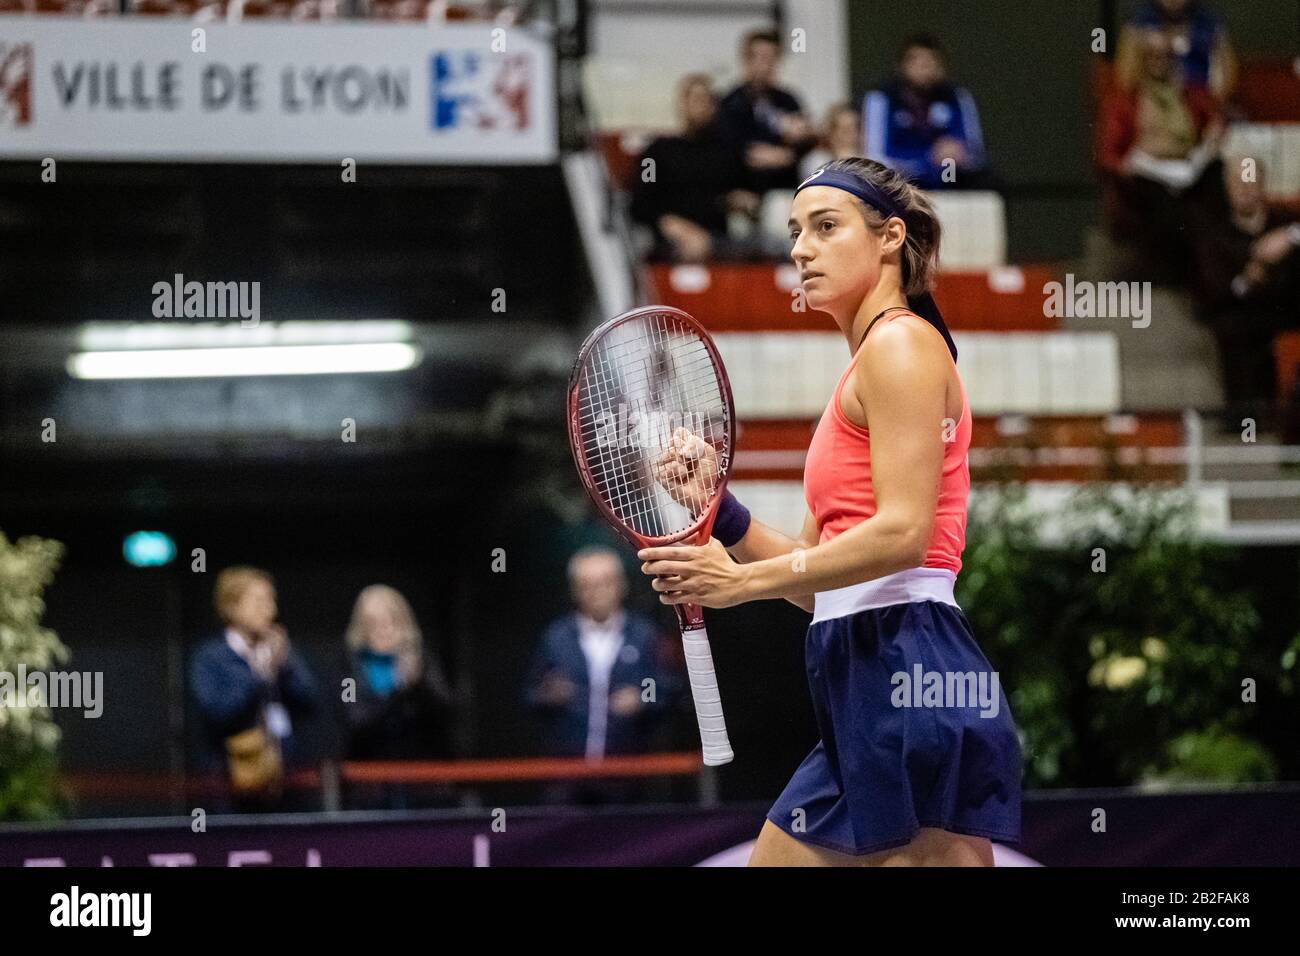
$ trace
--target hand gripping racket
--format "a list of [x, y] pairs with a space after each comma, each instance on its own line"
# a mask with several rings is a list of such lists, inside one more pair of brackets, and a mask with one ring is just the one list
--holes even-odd
[[[637, 548], [681, 543], [698, 544], [708, 542], [733, 458], [735, 421], [730, 384], [715, 345], [703, 327], [688, 313], [662, 305], [631, 310], [600, 325], [583, 343], [572, 373], [568, 399], [568, 431], [575, 463], [587, 491], [607, 521]], [[728, 737], [707, 634], [700, 605], [675, 604], [701, 737], [704, 765], [728, 764], [734, 756]], [[669, 482], [664, 476], [665, 456], [689, 460], [690, 477]], [[680, 449], [688, 437], [690, 450], [683, 456]]]

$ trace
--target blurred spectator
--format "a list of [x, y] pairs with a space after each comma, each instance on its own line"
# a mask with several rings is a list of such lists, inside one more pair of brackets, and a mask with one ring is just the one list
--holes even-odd
[[[677, 679], [660, 661], [659, 631], [650, 619], [622, 608], [628, 584], [618, 554], [605, 546], [590, 546], [577, 551], [569, 561], [568, 574], [575, 611], [552, 622], [543, 633], [533, 658], [527, 685], [527, 701], [541, 720], [544, 750], [553, 755], [585, 756], [590, 760], [649, 751], [676, 693]], [[552, 800], [595, 802], [627, 796], [631, 789], [615, 782], [595, 782], [586, 785], [552, 787], [547, 796]], [[643, 700], [647, 678], [653, 681], [654, 702]]]
[[840, 103], [830, 108], [822, 133], [819, 147], [805, 157], [801, 165], [801, 178], [806, 178], [833, 160], [861, 156], [864, 148], [860, 113], [849, 103]]
[[1169, 41], [1178, 65], [1177, 75], [1181, 83], [1206, 90], [1222, 104], [1233, 94], [1237, 79], [1237, 58], [1226, 29], [1220, 18], [1197, 0], [1148, 0], [1122, 32], [1116, 58], [1116, 76], [1121, 86], [1131, 90], [1139, 81], [1142, 74], [1142, 34], [1149, 30], [1161, 31]]
[[759, 195], [771, 189], [794, 189], [798, 184], [799, 160], [816, 144], [816, 134], [795, 94], [776, 85], [782, 52], [780, 36], [772, 30], [755, 30], [746, 34], [742, 41], [741, 53], [743, 82], [721, 101], [720, 112], [722, 127], [744, 162], [748, 188]]
[[1228, 206], [1222, 215], [1205, 215], [1194, 233], [1197, 284], [1204, 319], [1212, 326], [1219, 342], [1229, 427], [1239, 428], [1243, 416], [1259, 417], [1277, 397], [1271, 341], [1279, 331], [1300, 326], [1300, 222], [1294, 212], [1269, 206], [1265, 199], [1264, 168], [1256, 162], [1253, 177], [1244, 176], [1241, 158], [1225, 163], [1223, 178]]
[[731, 208], [750, 213], [757, 207], [757, 196], [741, 189], [746, 173], [730, 143], [722, 136], [717, 123], [717, 102], [710, 78], [702, 74], [689, 74], [680, 81], [678, 91], [678, 112], [682, 130], [679, 135], [660, 137], [650, 143], [638, 163], [630, 212], [634, 219], [651, 227], [655, 236], [654, 257], [696, 262], [731, 251], [728, 238], [728, 213]]
[[295, 761], [294, 722], [317, 711], [317, 691], [312, 674], [290, 643], [285, 628], [276, 622], [278, 611], [274, 582], [267, 572], [249, 567], [232, 567], [219, 573], [214, 590], [214, 606], [224, 626], [224, 633], [200, 646], [191, 664], [191, 685], [205, 733], [205, 749], [201, 757], [201, 770], [226, 769], [235, 808], [266, 808], [280, 801], [284, 769]]
[[1118, 235], [1141, 239], [1152, 258], [1181, 276], [1189, 255], [1186, 224], [1198, 205], [1220, 201], [1222, 195], [1219, 175], [1205, 173], [1216, 162], [1225, 127], [1213, 97], [1202, 88], [1179, 85], [1170, 40], [1161, 30], [1146, 30], [1142, 36], [1142, 73], [1133, 89], [1114, 88], [1102, 106], [1099, 124], [1098, 162], [1104, 175], [1112, 230]]
[[988, 173], [982, 131], [974, 98], [963, 88], [953, 85], [948, 78], [945, 52], [937, 39], [925, 33], [909, 37], [903, 44], [896, 77], [880, 89], [868, 92], [864, 100], [865, 155], [897, 170], [918, 186], [928, 189], [956, 188], [977, 189], [993, 188], [992, 178]]
[[452, 695], [436, 654], [425, 646], [411, 607], [400, 592], [383, 584], [366, 587], [356, 600], [346, 636], [351, 665], [349, 673], [356, 681], [355, 701], [346, 701], [344, 706], [348, 733], [347, 756], [354, 760], [448, 758], [451, 754]]

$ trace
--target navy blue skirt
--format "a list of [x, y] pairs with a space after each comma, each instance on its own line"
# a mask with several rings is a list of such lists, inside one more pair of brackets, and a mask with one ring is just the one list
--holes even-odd
[[[806, 638], [806, 664], [815, 716], [822, 739], [798, 768], [767, 817], [797, 840], [846, 854], [860, 855], [908, 844], [924, 826], [1015, 845], [1020, 841], [1022, 755], [1016, 725], [996, 673], [978, 646], [965, 615], [955, 603], [925, 597], [926, 593], [950, 593], [952, 572], [916, 569], [831, 593], [828, 613], [849, 609], [842, 615], [813, 620]], [[903, 579], [902, 595], [926, 598], [853, 611], [854, 605], [878, 603], [900, 594], [899, 579]], [[869, 601], [861, 597], [863, 588], [872, 589]], [[822, 613], [824, 595], [818, 594], [818, 613]], [[918, 573], [926, 576], [917, 589]]]

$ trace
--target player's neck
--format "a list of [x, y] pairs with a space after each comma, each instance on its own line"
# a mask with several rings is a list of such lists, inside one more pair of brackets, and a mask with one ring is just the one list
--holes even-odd
[[894, 308], [908, 308], [907, 299], [896, 285], [885, 286], [882, 282], [866, 297], [844, 329], [847, 343], [851, 353], [856, 351], [873, 319], [884, 310]]

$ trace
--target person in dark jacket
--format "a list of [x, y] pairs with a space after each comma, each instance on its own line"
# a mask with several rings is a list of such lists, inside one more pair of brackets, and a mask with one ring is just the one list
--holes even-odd
[[923, 189], [965, 188], [985, 189], [994, 187], [988, 169], [982, 130], [976, 105], [970, 92], [949, 82], [945, 54], [938, 40], [924, 33], [911, 36], [903, 45], [896, 78], [866, 95], [863, 106], [865, 155], [896, 170]]
[[756, 30], [745, 34], [741, 49], [743, 82], [724, 97], [720, 105], [720, 123], [741, 157], [747, 170], [747, 187], [760, 196], [770, 189], [793, 189], [799, 183], [799, 160], [816, 146], [818, 136], [799, 100], [793, 93], [777, 85], [782, 50], [779, 34], [770, 30]]
[[688, 74], [679, 82], [678, 109], [682, 132], [653, 140], [642, 154], [633, 185], [630, 212], [634, 219], [652, 228], [655, 238], [654, 257], [686, 262], [698, 262], [733, 251], [728, 239], [728, 215], [732, 208], [751, 213], [757, 209], [758, 197], [743, 190], [745, 171], [739, 156], [718, 126], [716, 98], [710, 78], [703, 74]]
[[[453, 696], [437, 653], [426, 646], [411, 606], [400, 592], [386, 585], [377, 584], [364, 588], [357, 597], [345, 639], [349, 656], [348, 674], [353, 683], [345, 686], [343, 706], [347, 733], [346, 758], [360, 761], [449, 759], [453, 754]], [[401, 809], [422, 795], [402, 786], [386, 786], [373, 791], [358, 787], [349, 795], [350, 803]]]
[[452, 694], [437, 654], [424, 646], [423, 636], [410, 606], [402, 594], [389, 586], [376, 584], [366, 588], [358, 595], [346, 636], [351, 676], [355, 679], [356, 699], [347, 703], [345, 710], [349, 730], [348, 757], [355, 760], [412, 759], [444, 759], [451, 756]]
[[[525, 694], [539, 721], [545, 751], [555, 756], [583, 756], [596, 762], [606, 756], [649, 752], [675, 698], [679, 680], [665, 660], [660, 631], [650, 619], [623, 609], [627, 586], [624, 570], [617, 554], [609, 548], [594, 546], [579, 550], [570, 560], [568, 571], [575, 611], [558, 618], [546, 628], [535, 651]], [[552, 788], [552, 798], [598, 801], [624, 795], [624, 789], [604, 785], [573, 788]]]
[[221, 635], [200, 645], [191, 663], [190, 679], [203, 730], [203, 747], [199, 757], [199, 770], [209, 772], [224, 769], [232, 781], [231, 804], [237, 809], [267, 809], [281, 805], [280, 782], [273, 771], [266, 771], [266, 786], [255, 792], [238, 788], [231, 759], [232, 746], [241, 741], [249, 758], [264, 767], [277, 763], [287, 768], [302, 759], [295, 742], [295, 723], [317, 712], [318, 694], [315, 680], [301, 656], [293, 649], [285, 629], [276, 620], [278, 612], [274, 581], [267, 572], [251, 567], [232, 567], [219, 573], [214, 591], [214, 605], [225, 629]]
[[1276, 370], [1270, 343], [1279, 332], [1300, 326], [1300, 219], [1295, 210], [1267, 203], [1265, 191], [1266, 169], [1257, 160], [1235, 157], [1224, 163], [1223, 174], [1227, 209], [1202, 210], [1191, 238], [1195, 257], [1195, 282], [1202, 318], [1214, 331], [1220, 350], [1226, 404], [1224, 425], [1233, 430], [1241, 428], [1243, 417], [1261, 418], [1281, 396], [1276, 394]]

